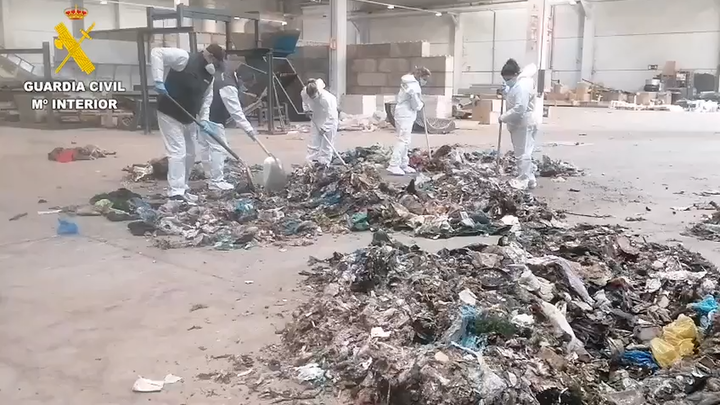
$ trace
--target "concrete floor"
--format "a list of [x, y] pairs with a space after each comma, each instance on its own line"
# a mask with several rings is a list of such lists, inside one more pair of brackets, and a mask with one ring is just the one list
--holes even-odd
[[[130, 236], [125, 227], [99, 218], [79, 218], [80, 237], [55, 237], [55, 216], [35, 214], [48, 206], [83, 203], [95, 193], [112, 190], [121, 185], [122, 167], [162, 155], [162, 143], [156, 136], [101, 130], [43, 131], [0, 127], [0, 221], [26, 211], [29, 216], [0, 226], [0, 393], [0, 403], [24, 405], [87, 404], [260, 404], [239, 387], [198, 380], [196, 374], [228, 368], [228, 363], [210, 356], [250, 353], [278, 340], [275, 334], [290, 317], [293, 307], [304, 298], [296, 283], [310, 253], [320, 257], [357, 248], [368, 241], [370, 235], [328, 236], [310, 248], [292, 248], [280, 253], [273, 247], [223, 253], [204, 249], [160, 251], [150, 247], [144, 239]], [[557, 183], [542, 178], [537, 194], [547, 198], [554, 207], [581, 213], [614, 215], [604, 221], [571, 216], [572, 221], [623, 223], [658, 241], [678, 240], [720, 264], [718, 245], [679, 236], [686, 224], [701, 216], [701, 211], [673, 213], [670, 208], [709, 200], [692, 193], [720, 187], [716, 158], [720, 153], [720, 114], [641, 112], [555, 108], [540, 139], [543, 153], [573, 162], [590, 171], [588, 176]], [[91, 143], [119, 153], [116, 158], [61, 164], [47, 161], [46, 154], [56, 146], [69, 146], [73, 141], [80, 145]], [[493, 147], [498, 129], [463, 121], [457, 134], [431, 136], [432, 145], [463, 143]], [[266, 145], [287, 163], [302, 161], [305, 144], [302, 134], [267, 138]], [[169, 372], [185, 379], [157, 394], [135, 394], [130, 390], [137, 375], [160, 380]], [[388, 130], [371, 133], [343, 133], [338, 143], [341, 148], [377, 142], [390, 144], [394, 138]], [[253, 164], [263, 159], [260, 150], [238, 132], [230, 132], [232, 146]], [[468, 238], [440, 242], [417, 240], [428, 249], [467, 244]], [[644, 212], [646, 222], [624, 222], [625, 217]], [[423, 136], [415, 136], [414, 145], [424, 146]], [[195, 303], [208, 308], [190, 312]], [[506, 135], [503, 149], [511, 147]], [[565, 146], [579, 141], [583, 146]]]

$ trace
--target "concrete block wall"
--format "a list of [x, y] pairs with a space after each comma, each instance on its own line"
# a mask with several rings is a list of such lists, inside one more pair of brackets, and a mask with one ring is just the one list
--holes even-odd
[[[422, 41], [408, 42], [348, 45], [347, 84], [347, 94], [355, 94], [372, 95], [397, 93], [401, 76], [408, 73], [416, 66], [424, 66], [431, 70], [432, 76], [429, 85], [423, 88], [423, 94], [451, 96], [453, 87], [453, 58], [449, 56], [430, 56], [430, 43]], [[309, 78], [321, 78], [327, 82], [329, 74], [329, 48], [325, 44], [315, 46], [300, 46], [295, 54], [290, 57], [292, 64], [305, 82]]]
[[425, 66], [433, 73], [429, 84], [423, 88], [423, 94], [451, 96], [453, 91], [453, 60], [451, 56], [430, 56], [430, 42], [419, 41], [409, 42], [348, 45], [347, 88], [348, 94], [363, 94], [372, 95], [397, 93], [401, 76], [408, 73], [416, 66]]

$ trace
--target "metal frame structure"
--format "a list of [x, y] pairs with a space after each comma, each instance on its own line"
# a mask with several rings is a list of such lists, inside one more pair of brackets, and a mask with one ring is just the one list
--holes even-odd
[[[267, 113], [268, 133], [272, 135], [276, 134], [275, 127], [275, 104], [277, 96], [275, 85], [274, 62], [274, 54], [273, 49], [267, 48], [259, 48], [249, 50], [230, 50], [225, 52], [229, 55], [243, 56], [255, 54], [264, 54], [265, 58], [267, 58], [267, 81]], [[259, 43], [258, 34], [256, 31], [256, 44]]]
[[[5, 55], [16, 54], [14, 55], [27, 54], [38, 54], [42, 55], [43, 59], [44, 74], [43, 75], [44, 80], [51, 81], [53, 80], [52, 73], [53, 68], [52, 63], [50, 49], [50, 42], [43, 42], [41, 48], [17, 48], [13, 49], [7, 48], [0, 48], [0, 54]], [[49, 99], [48, 104], [48, 124], [53, 125], [56, 123], [55, 116], [52, 106], [52, 93], [48, 93], [47, 98]]]
[[[176, 23], [176, 27], [182, 27], [185, 18], [197, 20], [208, 20], [225, 22], [226, 50], [233, 49], [231, 38], [231, 23], [237, 19], [248, 19], [254, 21], [254, 26], [256, 47], [260, 47], [260, 13], [258, 12], [237, 14], [217, 9], [193, 7], [186, 6], [182, 4], [178, 4], [175, 11], [171, 11], [149, 7], [146, 10], [148, 28], [154, 28], [154, 21], [159, 21], [174, 20]], [[196, 33], [192, 33], [190, 40], [191, 51], [197, 52], [197, 42]]]

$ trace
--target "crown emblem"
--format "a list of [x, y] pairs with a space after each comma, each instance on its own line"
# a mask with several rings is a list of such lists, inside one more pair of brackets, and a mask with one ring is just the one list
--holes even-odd
[[71, 20], [80, 20], [84, 19], [87, 15], [88, 14], [88, 10], [83, 8], [79, 8], [76, 4], [73, 8], [69, 8], [64, 10], [65, 15]]

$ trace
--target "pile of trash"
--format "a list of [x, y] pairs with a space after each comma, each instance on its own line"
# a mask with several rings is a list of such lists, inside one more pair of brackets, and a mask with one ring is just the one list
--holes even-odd
[[[383, 175], [390, 150], [377, 146], [356, 148], [343, 154], [349, 168], [337, 164], [326, 168], [304, 166], [296, 169], [289, 176], [287, 188], [277, 195], [255, 192], [247, 187], [243, 166], [236, 162], [227, 162], [227, 179], [238, 187], [230, 192], [216, 192], [205, 189], [193, 190], [200, 198], [197, 204], [170, 201], [159, 195], [147, 197], [128, 196], [127, 190], [114, 191], [127, 198], [119, 204], [106, 205], [105, 200], [114, 200], [96, 196], [84, 210], [95, 215], [111, 215], [112, 221], [122, 217], [130, 221], [128, 227], [135, 236], [151, 236], [156, 246], [163, 248], [211, 246], [223, 250], [247, 248], [259, 243], [278, 243], [284, 245], [308, 245], [324, 233], [342, 233], [380, 229], [410, 232], [417, 236], [436, 239], [473, 235], [503, 235], [520, 220], [553, 223], [558, 216], [530, 194], [513, 188], [499, 177], [494, 152], [465, 151], [457, 146], [442, 146], [430, 155], [425, 151], [413, 150], [410, 163], [421, 172], [407, 184], [401, 184]], [[161, 159], [126, 168], [133, 181], [151, 181], [166, 173], [168, 163]], [[514, 164], [511, 155], [505, 155], [501, 164], [511, 170]], [[124, 216], [118, 216], [117, 209], [126, 212]]]
[[718, 283], [718, 269], [699, 255], [680, 247], [650, 243], [625, 235], [621, 227], [581, 225], [573, 228], [529, 222], [517, 226], [497, 244], [478, 244], [431, 253], [393, 241], [382, 231], [374, 233], [371, 245], [347, 254], [336, 253], [327, 260], [311, 259], [306, 283], [314, 292], [311, 300], [299, 308], [283, 333], [283, 342], [272, 351], [285, 366], [278, 374], [328, 389], [350, 396], [357, 405], [385, 403], [394, 405], [549, 404], [720, 404], [720, 384], [714, 319], [718, 306], [713, 296]]
[[95, 160], [99, 158], [103, 158], [116, 155], [116, 152], [108, 151], [93, 145], [88, 145], [83, 147], [73, 147], [71, 148], [57, 147], [48, 153], [48, 160], [62, 163], [66, 163], [74, 161], [89, 160]]
[[709, 215], [704, 215], [701, 221], [690, 226], [687, 230], [688, 234], [703, 240], [720, 241], [720, 207], [715, 202], [711, 202], [706, 206], [699, 207], [702, 209], [714, 209], [715, 211]]

